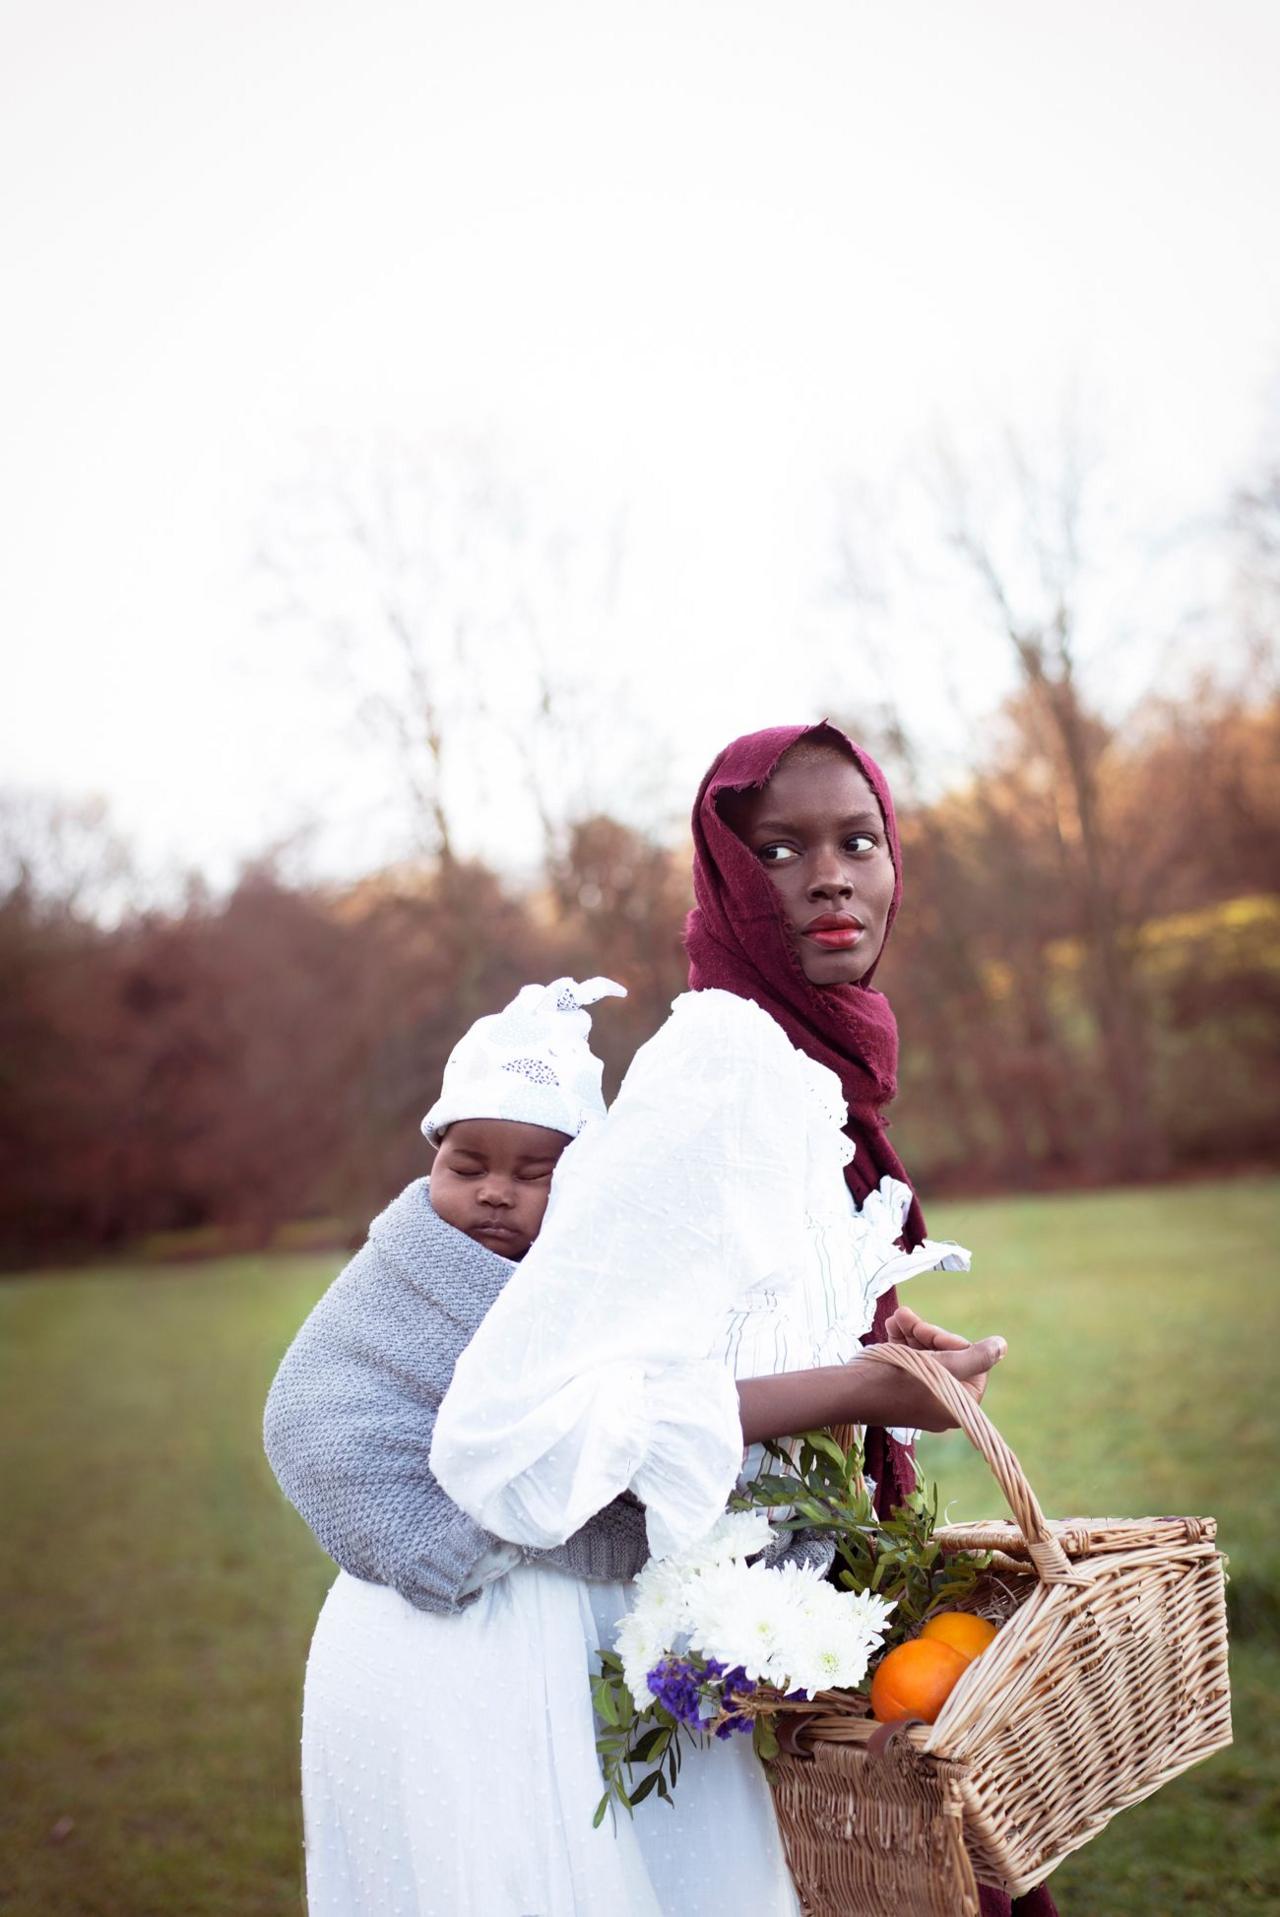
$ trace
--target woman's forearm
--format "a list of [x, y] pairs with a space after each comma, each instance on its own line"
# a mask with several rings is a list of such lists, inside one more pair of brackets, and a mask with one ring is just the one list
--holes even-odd
[[860, 1363], [856, 1358], [850, 1364], [737, 1380], [741, 1421], [745, 1444], [844, 1423], [903, 1426], [937, 1430], [948, 1428], [952, 1422], [942, 1405], [921, 1385], [904, 1373], [876, 1363]]

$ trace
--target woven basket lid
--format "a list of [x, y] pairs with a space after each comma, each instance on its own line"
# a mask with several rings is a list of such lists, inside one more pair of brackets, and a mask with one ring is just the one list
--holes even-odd
[[[1211, 1517], [1183, 1516], [1158, 1516], [1133, 1518], [1073, 1518], [1048, 1521], [1047, 1527], [1068, 1557], [1076, 1560], [1102, 1553], [1212, 1542], [1216, 1537], [1216, 1520]], [[945, 1549], [997, 1550], [1007, 1557], [1029, 1559], [1026, 1544], [1017, 1526], [1007, 1519], [938, 1526], [935, 1535]]]

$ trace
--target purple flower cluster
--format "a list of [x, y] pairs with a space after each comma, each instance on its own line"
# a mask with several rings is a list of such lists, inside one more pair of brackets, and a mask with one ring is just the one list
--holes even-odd
[[752, 1694], [757, 1687], [754, 1681], [748, 1679], [742, 1666], [725, 1671], [723, 1666], [717, 1666], [717, 1675], [722, 1677], [721, 1688], [722, 1702], [725, 1715], [715, 1734], [718, 1739], [725, 1740], [735, 1732], [748, 1733], [752, 1728], [752, 1717], [733, 1710], [734, 1700]]
[[[734, 1709], [735, 1700], [751, 1694], [757, 1687], [740, 1666], [729, 1669], [720, 1661], [709, 1657], [704, 1663], [669, 1655], [647, 1673], [647, 1683], [655, 1699], [676, 1721], [694, 1730], [700, 1730], [718, 1715], [724, 1720], [716, 1727], [716, 1738], [727, 1739], [734, 1731], [749, 1732], [752, 1727], [752, 1718]], [[719, 1697], [705, 1695], [711, 1686], [718, 1687]]]
[[695, 1728], [701, 1723], [701, 1699], [700, 1688], [702, 1676], [688, 1660], [669, 1655], [647, 1673], [647, 1685], [658, 1703], [678, 1722]]

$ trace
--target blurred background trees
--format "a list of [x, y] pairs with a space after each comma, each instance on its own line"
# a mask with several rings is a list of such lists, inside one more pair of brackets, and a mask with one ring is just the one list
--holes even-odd
[[[263, 556], [276, 614], [307, 625], [324, 668], [347, 675], [353, 712], [400, 797], [405, 855], [389, 867], [339, 882], [304, 876], [284, 853], [261, 857], [221, 896], [196, 879], [164, 903], [144, 896], [102, 809], [11, 794], [0, 807], [0, 1257], [12, 1265], [157, 1237], [165, 1249], [351, 1236], [428, 1158], [417, 1128], [459, 1031], [531, 978], [607, 972], [630, 989], [596, 1021], [610, 1092], [685, 980], [680, 930], [689, 901], [687, 843], [644, 797], [660, 742], [634, 740], [601, 658], [620, 546], [615, 529], [592, 542], [547, 526], [473, 448], [453, 464], [395, 449], [368, 463], [329, 463], [288, 496]], [[958, 752], [940, 770], [907, 702], [870, 689], [875, 645], [857, 536], [843, 527], [846, 636], [832, 675], [831, 711], [885, 760], [899, 796], [909, 898], [881, 975], [903, 1030], [895, 1137], [923, 1192], [1018, 1189], [1197, 1173], [1274, 1156], [1280, 1112], [1280, 901], [1280, 700], [1270, 662], [1280, 595], [1280, 484], [1271, 468], [1238, 493], [1221, 534], [1233, 555], [1219, 670], [1153, 678], [1122, 705], [1105, 697], [1115, 629], [1099, 614], [1083, 464], [1066, 454], [1039, 470], [1011, 445], [998, 510], [948, 461], [931, 494], [942, 603], [966, 606], [970, 638], [938, 642], [939, 669], [961, 681], [977, 634], [1013, 664], [1012, 691], [975, 733], [957, 704]], [[507, 810], [537, 854], [501, 870], [468, 854], [454, 823], [479, 790]]]
[[[631, 996], [596, 1022], [611, 1087], [685, 981], [679, 931], [688, 900], [687, 853], [601, 814], [577, 822], [539, 882], [520, 886], [477, 863], [422, 861], [337, 888], [288, 882], [269, 863], [247, 872], [225, 899], [195, 889], [168, 909], [95, 911], [81, 874], [53, 865], [11, 867], [0, 912], [0, 1244], [11, 1262], [212, 1224], [232, 1242], [265, 1243], [277, 1228], [315, 1217], [346, 1235], [427, 1162], [417, 1128], [451, 1046], [475, 1008], [497, 1007], [527, 978], [602, 971], [626, 981]], [[1140, 1171], [1198, 1171], [1266, 1157], [1274, 1148], [1280, 1081], [1274, 1041], [1280, 1004], [1280, 907], [1272, 890], [1280, 825], [1280, 705], [1202, 691], [1152, 706], [1139, 735], [1107, 742], [1094, 787], [1126, 1018], [1143, 1073], [1139, 1094], [1114, 1060], [1098, 961], [1096, 906], [1081, 856], [1065, 744], [1033, 698], [1016, 695], [983, 776], [902, 810], [909, 900], [882, 973], [903, 1033], [897, 1139], [924, 1191], [1011, 1188], [1128, 1178]], [[100, 820], [104, 861], [113, 859], [108, 824]]]

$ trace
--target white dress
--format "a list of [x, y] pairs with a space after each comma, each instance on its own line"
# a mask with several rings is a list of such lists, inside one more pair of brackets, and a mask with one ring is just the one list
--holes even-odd
[[[608, 1118], [582, 1134], [560, 1160], [542, 1233], [460, 1360], [438, 1420], [431, 1466], [451, 1497], [496, 1536], [534, 1547], [557, 1544], [625, 1488], [646, 1503], [651, 1547], [660, 1554], [694, 1542], [720, 1514], [744, 1463], [735, 1379], [855, 1359], [881, 1292], [924, 1268], [967, 1269], [961, 1247], [929, 1241], [909, 1254], [894, 1248], [911, 1194], [889, 1178], [856, 1210], [842, 1176], [852, 1148], [840, 1129], [846, 1114], [837, 1078], [796, 1050], [770, 1015], [734, 995], [710, 990], [676, 999], [670, 1020], [637, 1055]], [[591, 1830], [601, 1790], [587, 1677], [629, 1602], [626, 1585], [583, 1583], [557, 1571], [524, 1564], [495, 1577], [457, 1617], [419, 1612], [393, 1591], [340, 1575], [322, 1611], [307, 1670], [302, 1766], [310, 1917], [791, 1917], [797, 1910], [762, 1769], [745, 1737], [687, 1752], [672, 1810], [654, 1799]]]

